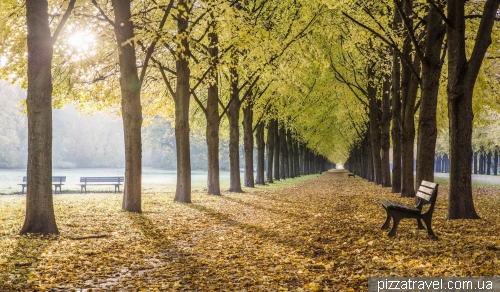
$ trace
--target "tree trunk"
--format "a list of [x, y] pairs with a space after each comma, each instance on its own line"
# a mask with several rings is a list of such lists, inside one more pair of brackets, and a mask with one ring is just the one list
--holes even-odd
[[280, 156], [280, 146], [281, 148], [279, 133], [279, 123], [276, 119], [274, 125], [274, 179], [276, 180], [280, 180], [280, 169], [281, 165]]
[[51, 70], [53, 51], [48, 12], [48, 4], [46, 0], [27, 0], [26, 5], [26, 14], [28, 37], [27, 41], [28, 53], [28, 81], [27, 96], [28, 140], [27, 184], [26, 207], [26, 216], [20, 234], [30, 233], [59, 234], [55, 219], [53, 203], [52, 182], [52, 93]]
[[308, 175], [312, 174], [311, 173], [311, 154], [312, 156], [310, 149], [306, 148], [305, 153], [305, 164], [306, 168], [305, 173]]
[[497, 175], [498, 173], [498, 151], [497, 147], [495, 147], [494, 154], [494, 167], [493, 171], [494, 175]]
[[296, 148], [297, 146], [298, 171], [298, 176], [304, 175], [303, 169], [303, 165], [304, 163], [302, 159], [302, 143], [297, 141], [296, 144], [297, 142]]
[[484, 147], [481, 152], [480, 162], [481, 168], [480, 174], [485, 174], [486, 172], [486, 154], [484, 150]]
[[450, 183], [448, 213], [448, 219], [454, 219], [479, 218], [474, 207], [472, 193], [470, 161], [472, 157], [472, 124], [473, 120], [472, 101], [474, 85], [487, 49], [491, 43], [491, 34], [500, 0], [489, 0], [485, 2], [480, 24], [472, 53], [470, 55], [470, 60], [466, 60], [465, 29], [465, 5], [464, 0], [448, 0], [447, 5], [447, 14], [449, 25], [447, 30], [448, 48], [448, 85], [447, 89], [448, 99], [449, 133], [450, 147]]
[[[414, 152], [415, 130], [414, 120], [415, 104], [419, 85], [417, 76], [411, 72], [411, 68], [404, 64], [402, 75], [402, 128], [401, 133], [402, 167], [402, 184], [401, 197], [415, 197], [414, 176]], [[414, 68], [418, 75], [420, 72], [420, 59], [417, 54], [414, 61]]]
[[268, 123], [267, 130], [267, 141], [266, 145], [267, 161], [267, 180], [269, 183], [273, 183], [273, 162], [276, 163], [273, 161], [274, 153], [274, 130], [275, 132], [274, 120], [272, 120]]
[[473, 165], [474, 173], [474, 174], [478, 174], [478, 155], [477, 151], [475, 152], [474, 153], [473, 159], [474, 167]]
[[390, 99], [390, 91], [391, 83], [390, 76], [386, 76], [383, 87], [382, 100], [382, 106], [381, 129], [381, 161], [382, 183], [382, 187], [391, 187], [390, 156], [389, 158], [390, 150], [390, 124], [391, 120]]
[[230, 183], [229, 192], [243, 192], [241, 188], [240, 166], [239, 159], [239, 116], [241, 104], [239, 97], [238, 82], [239, 84], [239, 76], [236, 67], [232, 66], [230, 73], [231, 99], [227, 113], [228, 118], [229, 122], [230, 132], [229, 153], [230, 159]]
[[[381, 149], [381, 127], [380, 129], [381, 113], [380, 106], [378, 102], [376, 97], [377, 93], [376, 88], [372, 81], [370, 81], [368, 87], [369, 109], [370, 133], [372, 156], [373, 161], [374, 177], [374, 183], [377, 185], [382, 184], [382, 176]], [[373, 78], [374, 74], [373, 72], [373, 68], [370, 67], [368, 73], [369, 78]]]
[[264, 174], [265, 164], [265, 158], [264, 151], [265, 153], [264, 131], [264, 124], [261, 122], [257, 125], [256, 129], [256, 133], [257, 155], [257, 167], [256, 180], [256, 184], [263, 185], [265, 185], [265, 178]]
[[215, 24], [211, 23], [211, 30], [208, 36], [210, 44], [208, 51], [209, 51], [210, 58], [209, 65], [210, 63], [209, 82], [207, 100], [206, 115], [207, 123], [206, 127], [207, 159], [207, 193], [215, 195], [220, 195], [220, 181], [219, 158], [219, 138], [220, 124], [219, 105], [218, 70], [217, 66], [219, 62], [219, 57], [218, 36], [215, 30]]
[[449, 173], [449, 158], [448, 154], [444, 154], [444, 160], [445, 158], [444, 167], [445, 168], [444, 172]]
[[[402, 103], [401, 134], [402, 170], [402, 182], [401, 197], [415, 197], [414, 178], [414, 153], [415, 131], [414, 123], [415, 105], [419, 84], [421, 65], [419, 54], [415, 54], [412, 65], [402, 61], [401, 84], [402, 93], [401, 96]], [[409, 34], [407, 30], [405, 32], [405, 38], [403, 46], [403, 55], [405, 60], [412, 60], [413, 50]], [[404, 0], [404, 10], [409, 22], [410, 26], [413, 26], [413, 1], [409, 0]]]
[[293, 176], [297, 177], [300, 176], [300, 169], [301, 165], [300, 164], [300, 155], [299, 146], [299, 142], [298, 142], [294, 140], [293, 142], [294, 154], [294, 169], [295, 175]]
[[117, 0], [113, 0], [112, 4], [115, 16], [115, 23], [119, 23], [122, 25], [115, 25], [114, 30], [119, 50], [120, 78], [121, 99], [124, 132], [125, 150], [125, 179], [124, 194], [122, 204], [123, 210], [141, 213], [141, 208], [142, 145], [141, 140], [142, 112], [140, 93], [141, 86], [137, 71], [137, 65], [134, 44], [125, 42], [134, 38], [133, 24], [130, 20], [131, 16], [130, 1]]
[[374, 175], [373, 160], [373, 156], [372, 152], [370, 138], [368, 142], [367, 140], [366, 150], [367, 148], [367, 158], [366, 156], [367, 162], [367, 172], [366, 176], [367, 180], [373, 182], [374, 180]]
[[[392, 83], [392, 129], [391, 134], [393, 145], [393, 154], [392, 183], [392, 193], [400, 193], [401, 191], [402, 177], [401, 168], [402, 160], [401, 146], [401, 87], [400, 83], [401, 71], [399, 56], [393, 51], [393, 60]], [[395, 14], [399, 15], [398, 13]]]
[[254, 187], [253, 159], [253, 151], [254, 147], [253, 134], [253, 111], [252, 107], [253, 105], [250, 101], [250, 99], [247, 99], [247, 103], [243, 110], [244, 118], [243, 122], [244, 134], [245, 168], [244, 185], [247, 187]]
[[441, 62], [442, 44], [445, 36], [445, 27], [438, 8], [431, 5], [426, 20], [427, 20], [426, 33], [424, 52], [425, 57], [422, 61], [422, 80], [421, 99], [418, 129], [417, 148], [417, 160], [416, 183], [418, 188], [422, 180], [430, 181], [434, 181], [434, 166], [435, 148], [437, 136], [436, 116], [437, 102], [442, 65]]
[[174, 200], [186, 203], [191, 203], [191, 169], [190, 158], [189, 115], [190, 86], [189, 82], [190, 78], [190, 71], [188, 59], [190, 50], [188, 36], [188, 12], [188, 3], [184, 0], [179, 0], [178, 4], [177, 27], [180, 40], [176, 58], [177, 82], [176, 81], [175, 108], [175, 131], [177, 159], [177, 180], [176, 191]]
[[491, 161], [492, 155], [491, 150], [488, 150], [487, 157], [486, 167], [487, 169], [486, 174], [489, 175], [491, 174]]
[[484, 158], [483, 153], [482, 146], [481, 149], [479, 153], [479, 174], [484, 174], [483, 167], [484, 163], [483, 158]]
[[304, 175], [308, 175], [309, 173], [307, 171], [307, 149], [305, 145], [303, 143], [301, 146], [301, 158], [303, 162], [302, 165], [302, 174]]
[[281, 179], [285, 179], [288, 178], [289, 165], [288, 160], [288, 152], [286, 139], [286, 135], [284, 127], [282, 124], [279, 130], [280, 144], [280, 148], [281, 158], [280, 160], [281, 164], [280, 169], [280, 173]]
[[290, 130], [287, 130], [286, 133], [286, 142], [287, 150], [288, 156], [287, 154], [288, 160], [288, 176], [289, 178], [293, 178], [295, 177], [294, 172], [294, 155], [295, 155], [293, 147], [293, 142], [292, 135]]

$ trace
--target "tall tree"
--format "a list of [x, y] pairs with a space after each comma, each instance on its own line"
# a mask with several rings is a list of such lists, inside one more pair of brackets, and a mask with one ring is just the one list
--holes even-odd
[[187, 203], [191, 203], [191, 168], [190, 153], [189, 122], [189, 104], [191, 92], [190, 89], [190, 77], [189, 58], [190, 54], [189, 37], [189, 20], [190, 2], [185, 0], [177, 0], [177, 36], [178, 46], [176, 50], [176, 70], [177, 74], [176, 91], [174, 96], [175, 106], [175, 128], [177, 155], [177, 181], [175, 197], [175, 201]]
[[267, 182], [272, 183], [273, 183], [273, 164], [277, 163], [276, 162], [276, 159], [274, 155], [275, 141], [274, 137], [275, 135], [275, 125], [273, 125], [277, 122], [273, 119], [272, 119], [268, 122], [267, 127], [267, 135], [266, 150], [267, 168], [266, 172]]
[[390, 162], [389, 151], [390, 153], [390, 122], [391, 118], [390, 101], [390, 94], [391, 80], [389, 75], [385, 75], [382, 90], [382, 103], [381, 126], [381, 155], [382, 187], [391, 187]]
[[[145, 47], [143, 43], [139, 41], [146, 56], [142, 62], [142, 70], [139, 77], [137, 68], [136, 45], [134, 29], [134, 24], [132, 21], [131, 2], [124, 0], [115, 0], [111, 1], [114, 14], [114, 22], [109, 18], [96, 0], [91, 0], [101, 15], [98, 19], [108, 22], [113, 28], [118, 49], [119, 78], [121, 98], [121, 103], [125, 148], [125, 183], [124, 194], [122, 202], [122, 209], [127, 211], [140, 213], [142, 211], [141, 196], [142, 189], [141, 185], [142, 163], [142, 140], [141, 136], [142, 118], [141, 89], [152, 54], [159, 39], [158, 35], [152, 40], [148, 47]], [[173, 4], [173, 0], [165, 7], [167, 7], [159, 24], [158, 30], [162, 30]]]
[[51, 35], [49, 19], [49, 8], [47, 0], [26, 0], [27, 39], [28, 55], [28, 87], [27, 91], [28, 141], [27, 187], [26, 208], [26, 216], [20, 234], [30, 233], [59, 234], [55, 219], [52, 190], [52, 71], [53, 46], [71, 13], [76, 0], [71, 0], [60, 22], [53, 35]]
[[[416, 183], [418, 188], [422, 180], [430, 181], [434, 181], [434, 163], [437, 134], [436, 114], [437, 108], [437, 102], [442, 65], [444, 61], [443, 48], [443, 42], [445, 34], [445, 27], [439, 11], [443, 6], [442, 1], [435, 1], [430, 4], [426, 18], [426, 29], [424, 43], [422, 49], [414, 36], [410, 36], [416, 51], [420, 56], [422, 63], [421, 93], [420, 108], [420, 112], [418, 126], [417, 151], [417, 160]], [[414, 30], [409, 27], [408, 30]]]
[[[473, 202], [471, 181], [472, 137], [472, 126], [473, 116], [472, 103], [474, 86], [487, 50], [491, 43], [491, 36], [494, 23], [497, 16], [500, 0], [486, 0], [479, 27], [477, 31], [473, 49], [467, 61], [465, 11], [465, 0], [448, 0], [447, 5], [447, 16], [446, 20], [448, 45], [448, 85], [447, 89], [448, 99], [449, 132], [450, 148], [450, 191], [448, 213], [448, 219], [471, 219], [478, 218]], [[439, 14], [444, 18], [444, 13]]]
[[257, 123], [256, 130], [255, 138], [257, 146], [258, 151], [257, 158], [257, 172], [256, 174], [255, 183], [261, 185], [265, 185], [265, 147], [264, 134], [264, 130], [265, 124], [261, 121]]
[[279, 122], [277, 119], [274, 124], [274, 132], [273, 130], [274, 136], [274, 179], [276, 180], [280, 180], [280, 168], [282, 159], [281, 155], [281, 144], [280, 140], [281, 138], [279, 134]]
[[[243, 118], [244, 138], [244, 157], [245, 161], [244, 184], [247, 187], [254, 187], [255, 185], [253, 166], [253, 152], [254, 148], [253, 127], [253, 97], [246, 98], [246, 103], [243, 108], [244, 120]], [[253, 94], [252, 92], [248, 94]]]
[[209, 46], [208, 50], [209, 56], [209, 70], [207, 101], [206, 109], [205, 110], [207, 123], [206, 130], [207, 151], [208, 155], [207, 178], [207, 193], [215, 195], [220, 195], [220, 183], [219, 160], [219, 134], [221, 117], [219, 113], [219, 96], [218, 75], [219, 53], [219, 40], [217, 30], [217, 21], [216, 23], [214, 12], [210, 10], [210, 18], [208, 38], [209, 38]]
[[227, 114], [230, 128], [230, 143], [229, 147], [230, 153], [230, 184], [229, 191], [234, 192], [242, 192], [241, 185], [239, 154], [239, 118], [241, 105], [241, 101], [239, 96], [240, 90], [238, 87], [239, 81], [239, 74], [236, 67], [237, 63], [237, 53], [233, 53], [233, 63], [230, 72], [230, 96], [231, 94], [230, 102], [228, 106]]
[[[401, 121], [402, 115], [401, 106], [402, 108], [401, 99], [401, 56], [396, 48], [392, 48], [392, 76], [391, 80], [392, 84], [391, 86], [392, 108], [392, 117], [391, 121], [392, 123], [391, 136], [393, 143], [393, 157], [392, 180], [392, 193], [400, 193], [402, 184], [402, 160], [401, 137]], [[396, 31], [400, 29], [402, 20], [400, 13], [397, 12], [397, 9], [394, 9], [394, 16], [392, 26], [393, 31]]]
[[382, 183], [382, 174], [381, 147], [381, 129], [380, 125], [381, 119], [381, 107], [379, 102], [377, 99], [377, 89], [374, 83], [375, 74], [374, 69], [375, 65], [373, 64], [369, 66], [368, 71], [369, 80], [368, 83], [367, 94], [369, 102], [370, 137], [372, 152], [372, 156], [374, 172], [374, 183], [378, 185]]
[[129, 41], [134, 37], [134, 28], [131, 18], [131, 9], [129, 0], [113, 0], [112, 2], [115, 18], [113, 27], [114, 29], [119, 52], [121, 101], [124, 130], [125, 152], [125, 183], [122, 207], [124, 210], [132, 212], [141, 212], [141, 192], [142, 156], [141, 131], [142, 121], [142, 111], [140, 95], [141, 87], [141, 82], [137, 72], [136, 55], [134, 43]]
[[[392, 88], [391, 92], [392, 100], [392, 123], [391, 136], [393, 143], [393, 157], [392, 180], [392, 193], [401, 193], [402, 178], [401, 165], [402, 154], [401, 151], [401, 70], [400, 57], [397, 51], [393, 48], [392, 52], [393, 56], [392, 65]], [[400, 25], [401, 20], [399, 13], [395, 13], [394, 25], [396, 30]]]

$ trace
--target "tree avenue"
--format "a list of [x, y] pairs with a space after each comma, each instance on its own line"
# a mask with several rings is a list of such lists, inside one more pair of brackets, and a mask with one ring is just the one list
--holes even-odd
[[[26, 220], [22, 232], [57, 233], [51, 190], [52, 125], [51, 108], [74, 103], [85, 113], [104, 109], [122, 115], [124, 125], [125, 185], [122, 209], [141, 213], [142, 124], [144, 119], [153, 123], [163, 119], [175, 127], [175, 143], [168, 141], [176, 156], [177, 183], [174, 201], [191, 203], [191, 134], [201, 132], [207, 143], [207, 194], [220, 195], [220, 141], [229, 142], [230, 192], [242, 192], [240, 169], [244, 160], [244, 187], [251, 187], [325, 170], [336, 163], [404, 197], [412, 197], [422, 180], [433, 181], [435, 168], [443, 155], [450, 156], [450, 196], [448, 218], [477, 218], [472, 197], [471, 182], [473, 147], [479, 152], [481, 161], [495, 159], [494, 174], [498, 167], [498, 138], [473, 134], [481, 130], [487, 115], [498, 115], [500, 108], [490, 99], [498, 92], [497, 67], [498, 28], [494, 25], [500, 0], [488, 0], [484, 2], [404, 0], [385, 1], [363, 0], [356, 3], [340, 0], [253, 0], [245, 1], [223, 0], [91, 1], [26, 1], [26, 9], [15, 1], [4, 1], [0, 15], [6, 26], [0, 36], [0, 56], [2, 60], [2, 76], [27, 88], [28, 142], [28, 187]], [[84, 49], [76, 49], [71, 40], [80, 33], [91, 39]], [[240, 161], [241, 137], [244, 159]]]

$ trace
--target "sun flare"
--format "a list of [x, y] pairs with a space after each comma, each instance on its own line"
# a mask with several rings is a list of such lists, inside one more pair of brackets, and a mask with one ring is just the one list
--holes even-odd
[[80, 52], [88, 52], [92, 47], [95, 44], [96, 40], [95, 35], [90, 32], [77, 32], [68, 38], [68, 42], [72, 47]]

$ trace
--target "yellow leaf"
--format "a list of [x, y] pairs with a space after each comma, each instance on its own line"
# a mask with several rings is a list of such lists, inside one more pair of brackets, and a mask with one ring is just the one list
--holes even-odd
[[311, 291], [322, 291], [323, 288], [322, 287], [319, 283], [312, 282], [310, 283], [309, 283], [305, 285], [304, 284], [304, 289], [310, 290]]

